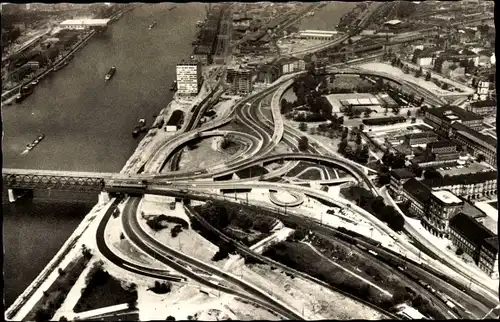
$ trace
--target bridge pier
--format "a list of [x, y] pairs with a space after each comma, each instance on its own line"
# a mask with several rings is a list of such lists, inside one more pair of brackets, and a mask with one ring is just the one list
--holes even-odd
[[99, 193], [98, 200], [99, 205], [105, 205], [110, 202], [110, 197], [109, 193], [103, 191]]
[[8, 196], [9, 202], [14, 203], [19, 197], [20, 196], [16, 195], [15, 191], [12, 189], [8, 189]]

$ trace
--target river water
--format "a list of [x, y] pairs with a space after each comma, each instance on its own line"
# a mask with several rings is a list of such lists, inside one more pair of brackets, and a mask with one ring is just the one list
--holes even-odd
[[[75, 54], [75, 59], [64, 69], [41, 81], [33, 94], [21, 103], [3, 107], [3, 167], [8, 168], [84, 171], [119, 172], [136, 147], [140, 139], [133, 139], [131, 133], [139, 118], [146, 118], [149, 124], [153, 121], [153, 116], [168, 104], [173, 97], [169, 89], [175, 77], [175, 65], [183, 59], [189, 59], [196, 33], [195, 22], [205, 18], [205, 4], [183, 4], [170, 11], [173, 4], [144, 5], [126, 14], [103, 34], [95, 37], [83, 48]], [[4, 267], [5, 303], [7, 308], [42, 270], [92, 207], [92, 203], [42, 201], [19, 200], [16, 204], [3, 204], [5, 263]], [[45, 134], [45, 139], [30, 152], [22, 155], [25, 147], [41, 133]], [[117, 72], [110, 82], [104, 83], [104, 76], [111, 66], [116, 66]], [[148, 25], [157, 21], [156, 27], [148, 31]]]

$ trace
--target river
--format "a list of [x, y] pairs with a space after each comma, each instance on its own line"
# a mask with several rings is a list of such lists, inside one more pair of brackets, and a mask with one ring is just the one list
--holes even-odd
[[[150, 125], [155, 115], [171, 101], [173, 95], [169, 90], [175, 76], [175, 65], [183, 59], [188, 59], [192, 51], [191, 43], [196, 34], [195, 22], [205, 18], [205, 5], [197, 3], [179, 5], [169, 12], [173, 4], [143, 5], [126, 14], [103, 34], [95, 37], [83, 48], [75, 54], [75, 59], [66, 67], [40, 82], [32, 95], [21, 103], [2, 107], [3, 131], [3, 166], [9, 168], [84, 171], [119, 172], [136, 147], [140, 139], [133, 139], [131, 133], [139, 118], [145, 118]], [[93, 205], [88, 202], [51, 202], [34, 199], [18, 201], [15, 205], [3, 204], [5, 263], [4, 267], [5, 303], [7, 307], [14, 301], [48, 263]], [[40, 133], [45, 134], [45, 139], [27, 154], [22, 154], [26, 146]], [[116, 66], [117, 72], [110, 82], [104, 83], [104, 76], [111, 66]], [[147, 27], [154, 21], [158, 22], [151, 31]]]

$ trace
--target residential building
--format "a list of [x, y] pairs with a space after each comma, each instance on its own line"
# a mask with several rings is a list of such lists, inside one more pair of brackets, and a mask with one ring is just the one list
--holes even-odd
[[483, 117], [474, 113], [465, 110], [455, 106], [444, 106], [437, 108], [428, 108], [425, 112], [424, 122], [434, 127], [438, 131], [442, 133], [447, 133], [452, 124], [459, 122], [473, 129], [478, 130], [483, 128], [482, 121], [483, 123]]
[[469, 153], [470, 153], [475, 157], [484, 156], [484, 161], [496, 167], [497, 162], [496, 153], [497, 144], [497, 140], [491, 136], [483, 134], [466, 126], [458, 122], [453, 124], [449, 131], [449, 138], [461, 144], [466, 146]]
[[413, 217], [419, 218], [423, 217], [426, 210], [426, 205], [430, 197], [431, 190], [425, 185], [419, 181], [414, 178], [409, 178], [403, 185], [403, 189], [401, 193], [401, 197], [402, 201], [407, 202], [408, 206], [409, 215]]
[[497, 171], [489, 171], [487, 172], [482, 172], [465, 174], [453, 176], [444, 176], [443, 178], [429, 179], [422, 180], [422, 183], [434, 190], [438, 190], [445, 189], [451, 191], [451, 192], [468, 200], [475, 200], [484, 197], [492, 197], [497, 195]]
[[450, 230], [450, 239], [454, 245], [460, 248], [467, 254], [472, 257], [478, 267], [492, 277], [498, 279], [498, 236], [493, 233], [472, 218], [463, 213], [459, 213], [451, 219], [449, 224]]
[[454, 194], [447, 190], [439, 190], [437, 191], [431, 191], [430, 197], [427, 210], [422, 218], [421, 224], [433, 234], [441, 238], [448, 236], [449, 230], [449, 221], [461, 208], [464, 202]]
[[252, 80], [253, 74], [251, 70], [245, 69], [228, 69], [227, 74], [227, 81], [231, 86], [231, 91], [236, 94], [247, 94], [252, 92], [253, 88], [253, 84]]
[[467, 106], [466, 110], [477, 114], [483, 116], [490, 116], [497, 113], [496, 112], [497, 107], [496, 104], [496, 100], [492, 99], [486, 99], [488, 100], [474, 102]]
[[303, 59], [293, 58], [288, 58], [290, 59], [285, 59], [281, 61], [279, 61], [280, 67], [281, 65], [282, 74], [294, 73], [295, 72], [303, 71], [306, 69], [306, 65], [304, 60]]
[[405, 142], [409, 145], [413, 147], [413, 146], [422, 145], [426, 145], [430, 143], [435, 142], [438, 140], [438, 135], [435, 133], [431, 131], [425, 131], [427, 132], [413, 133], [405, 135]]
[[396, 201], [400, 201], [401, 198], [400, 195], [403, 190], [403, 185], [410, 179], [416, 177], [416, 174], [409, 170], [405, 168], [395, 169], [391, 170], [390, 175], [390, 179], [389, 192]]
[[201, 78], [202, 68], [200, 63], [183, 63], [185, 62], [177, 64], [176, 70], [177, 88], [177, 93], [181, 95], [196, 95], [201, 87]]
[[427, 150], [432, 153], [437, 154], [455, 153], [457, 150], [457, 144], [449, 140], [440, 140], [438, 141], [429, 143], [427, 146]]

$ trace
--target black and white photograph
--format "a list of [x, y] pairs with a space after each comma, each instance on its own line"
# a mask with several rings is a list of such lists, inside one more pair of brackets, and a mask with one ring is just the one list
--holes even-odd
[[497, 159], [496, 37], [494, 0], [456, 1], [162, 2], [0, 3], [1, 59], [3, 307], [5, 321], [208, 321], [231, 320], [500, 320]]

